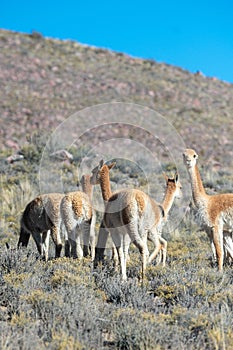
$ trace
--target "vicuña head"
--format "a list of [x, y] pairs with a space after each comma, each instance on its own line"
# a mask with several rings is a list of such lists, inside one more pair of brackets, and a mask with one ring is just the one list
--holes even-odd
[[165, 178], [167, 187], [166, 192], [168, 192], [172, 193], [174, 198], [180, 199], [182, 196], [182, 190], [181, 192], [182, 186], [179, 180], [179, 176], [177, 172], [173, 175], [174, 176], [169, 177], [165, 174], [163, 174], [164, 178]]
[[192, 168], [196, 165], [198, 157], [198, 154], [192, 149], [186, 149], [183, 154], [183, 156], [184, 164], [185, 164], [187, 168]]
[[102, 159], [97, 166], [92, 170], [92, 175], [90, 179], [91, 184], [94, 185], [101, 184], [101, 176], [109, 176], [109, 171], [117, 164], [114, 162], [110, 164], [106, 164]]
[[114, 162], [108, 165], [102, 160], [99, 163], [99, 165], [95, 167], [92, 171], [92, 175], [90, 179], [90, 183], [93, 185], [97, 185], [99, 184], [101, 186], [102, 194], [104, 201], [108, 201], [108, 200], [112, 194], [110, 183], [109, 171], [114, 167], [116, 163]]

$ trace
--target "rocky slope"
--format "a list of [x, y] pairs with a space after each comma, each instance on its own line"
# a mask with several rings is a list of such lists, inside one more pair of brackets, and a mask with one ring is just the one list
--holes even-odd
[[1, 135], [0, 144], [1, 149], [7, 148], [18, 149], [25, 143], [27, 134], [31, 135], [36, 130], [40, 129], [52, 132], [63, 120], [81, 109], [98, 104], [112, 101], [131, 102], [147, 106], [159, 112], [173, 124], [182, 136], [188, 147], [196, 148], [214, 164], [218, 162], [232, 168], [233, 150], [233, 85], [213, 78], [208, 78], [199, 73], [193, 74], [179, 68], [150, 60], [136, 59], [123, 54], [94, 47], [85, 46], [73, 41], [63, 41], [42, 37], [38, 32], [30, 35], [0, 30], [0, 79], [1, 83], [0, 96], [0, 131]]

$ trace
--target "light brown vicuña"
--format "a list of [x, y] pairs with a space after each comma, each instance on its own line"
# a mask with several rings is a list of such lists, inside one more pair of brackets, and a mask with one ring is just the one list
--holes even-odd
[[[160, 243], [160, 254], [158, 264], [160, 261], [162, 256], [162, 263], [164, 267], [166, 262], [167, 243], [166, 241], [161, 235], [162, 226], [164, 225], [168, 218], [169, 212], [173, 204], [175, 198], [180, 198], [182, 195], [181, 189], [182, 189], [181, 183], [180, 183], [178, 174], [176, 173], [175, 172], [174, 177], [169, 178], [165, 173], [164, 176], [166, 183], [166, 189], [163, 201], [161, 205], [161, 206], [163, 210], [163, 219], [161, 224], [159, 233], [160, 233], [159, 237]], [[148, 262], [150, 262], [154, 259], [153, 252], [150, 257]], [[148, 237], [151, 241], [151, 235], [149, 230]], [[162, 255], [161, 257], [161, 253], [162, 251]]]
[[47, 262], [48, 258], [49, 240], [50, 232], [55, 245], [56, 257], [60, 257], [62, 246], [60, 231], [61, 229], [60, 204], [62, 199], [64, 195], [59, 193], [51, 193], [47, 194], [40, 195], [35, 198], [29, 203], [27, 205], [22, 215], [20, 225], [20, 236], [18, 242], [18, 249], [20, 246], [27, 247], [31, 234], [35, 242], [39, 253]]
[[219, 271], [222, 271], [224, 258], [224, 229], [226, 233], [225, 236], [227, 240], [226, 248], [233, 259], [233, 244], [231, 236], [232, 236], [233, 222], [233, 193], [209, 195], [205, 191], [197, 164], [198, 154], [192, 149], [186, 149], [183, 155], [183, 159], [189, 174], [191, 182], [192, 192], [194, 203], [198, 211], [198, 216], [210, 239], [214, 254], [216, 254]]
[[[149, 258], [149, 262], [154, 259], [162, 247], [166, 250], [166, 241], [161, 237], [160, 230], [160, 226], [163, 222], [164, 214], [167, 215], [169, 210], [176, 195], [180, 190], [180, 185], [178, 182], [178, 176], [176, 175], [175, 179], [167, 179], [167, 189], [164, 201], [164, 208], [142, 191], [135, 189], [127, 189], [118, 191], [107, 198], [105, 189], [109, 189], [109, 172], [106, 165], [101, 162], [93, 171], [93, 175], [90, 181], [94, 184], [98, 180], [101, 186], [103, 198], [107, 201], [105, 206], [105, 210], [102, 228], [110, 232], [118, 253], [121, 267], [122, 278], [126, 281], [126, 266], [127, 254], [130, 242], [133, 242], [140, 252], [142, 259], [142, 279], [144, 275], [149, 254], [147, 243], [148, 234], [154, 245], [154, 250]], [[169, 201], [169, 196], [171, 195], [170, 184], [176, 189]]]
[[[111, 189], [109, 171], [114, 167], [116, 163], [114, 162], [108, 165], [104, 163], [102, 159], [98, 165], [92, 171], [92, 175], [90, 181], [93, 185], [99, 184], [101, 188], [103, 200], [105, 205], [112, 194], [112, 190]], [[99, 261], [102, 261], [104, 257], [104, 253], [106, 245], [107, 240], [110, 233], [105, 229], [103, 220], [101, 221], [100, 230], [99, 228], [98, 238], [95, 250], [95, 265], [97, 265]], [[113, 244], [112, 251], [112, 257], [114, 261], [115, 266], [117, 265], [118, 261], [116, 249]]]
[[[84, 246], [87, 247], [84, 251], [88, 251], [88, 247], [89, 243], [92, 225], [92, 221], [95, 217], [90, 198], [87, 194], [81, 191], [74, 191], [66, 194], [62, 200], [60, 208], [61, 212], [61, 217], [66, 229], [67, 234], [66, 238], [65, 247], [65, 256], [71, 256], [74, 258], [80, 257], [80, 260], [83, 256], [83, 250], [81, 246], [81, 233], [83, 233]], [[92, 245], [92, 250], [91, 255], [94, 260], [94, 250]]]

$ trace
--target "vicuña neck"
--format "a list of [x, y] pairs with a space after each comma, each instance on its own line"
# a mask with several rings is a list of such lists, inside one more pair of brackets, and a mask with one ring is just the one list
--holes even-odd
[[87, 194], [90, 200], [92, 200], [93, 192], [93, 187], [91, 183], [90, 182], [90, 176], [86, 176], [83, 178], [82, 187], [82, 191]]
[[202, 205], [203, 201], [206, 199], [207, 195], [204, 188], [201, 178], [199, 170], [196, 164], [195, 167], [190, 169], [189, 170], [190, 180], [191, 178], [192, 193], [194, 202], [197, 207], [201, 205]]
[[162, 205], [162, 206], [164, 210], [165, 217], [167, 216], [172, 206], [174, 201], [175, 195], [174, 191], [173, 191], [168, 187], [167, 187], [164, 198]]
[[104, 201], [108, 201], [112, 194], [110, 185], [109, 170], [107, 169], [102, 169], [100, 175], [100, 183], [102, 194], [103, 199]]

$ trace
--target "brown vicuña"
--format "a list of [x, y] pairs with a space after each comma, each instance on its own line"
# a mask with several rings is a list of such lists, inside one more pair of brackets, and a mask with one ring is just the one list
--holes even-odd
[[[85, 191], [89, 192], [89, 195], [81, 191], [76, 191], [68, 193], [65, 195], [61, 202], [60, 211], [61, 209], [61, 217], [66, 229], [67, 234], [65, 241], [65, 256], [82, 259], [83, 255], [87, 255], [89, 242], [91, 236], [91, 255], [94, 260], [94, 246], [95, 242], [93, 238], [93, 233], [95, 222], [95, 214], [92, 205], [91, 200], [89, 196], [91, 192], [88, 186]], [[81, 245], [81, 232], [83, 235], [83, 239], [85, 248], [83, 253]], [[85, 183], [90, 180], [87, 175]]]
[[[217, 258], [219, 272], [223, 270], [224, 254], [224, 246], [233, 259], [233, 243], [232, 239], [233, 219], [233, 193], [209, 195], [205, 191], [197, 164], [198, 154], [192, 149], [186, 149], [183, 155], [184, 163], [188, 171], [190, 177], [191, 183], [193, 200], [198, 212], [198, 217], [202, 226], [209, 236], [214, 254]], [[225, 237], [225, 243], [223, 242]]]
[[30, 235], [32, 235], [37, 247], [39, 253], [47, 262], [48, 258], [49, 240], [50, 232], [55, 245], [55, 255], [57, 258], [60, 257], [62, 246], [60, 231], [61, 227], [60, 206], [61, 201], [64, 195], [59, 193], [51, 193], [49, 194], [44, 194], [38, 196], [28, 203], [22, 215], [20, 223], [20, 236], [18, 242], [18, 248], [23, 247], [27, 247], [30, 239]]
[[[167, 242], [161, 236], [161, 226], [169, 211], [176, 195], [180, 195], [180, 191], [181, 187], [176, 173], [175, 178], [170, 179], [166, 177], [167, 187], [165, 197], [162, 205], [157, 203], [145, 193], [137, 189], [129, 189], [121, 190], [111, 194], [109, 172], [113, 165], [108, 166], [101, 161], [99, 165], [93, 169], [91, 180], [92, 184], [100, 183], [103, 198], [105, 201], [105, 210], [104, 217], [102, 222], [101, 229], [106, 231], [106, 236], [110, 232], [113, 241], [117, 249], [121, 267], [122, 278], [126, 281], [126, 266], [127, 254], [130, 242], [133, 242], [140, 252], [142, 259], [142, 279], [145, 272], [147, 261], [150, 262], [155, 258], [161, 249], [164, 251], [163, 264], [165, 264]], [[149, 252], [147, 246], [147, 240], [148, 236], [154, 245], [154, 250], [148, 260]], [[99, 249], [104, 250], [103, 241]]]
[[[40, 195], [33, 199], [26, 207], [22, 215], [21, 220], [20, 235], [18, 243], [18, 248], [28, 246], [30, 235], [34, 238], [39, 254], [47, 260], [48, 260], [49, 240], [50, 232], [55, 245], [55, 257], [57, 258], [61, 256], [62, 244], [61, 235], [62, 221], [60, 213], [60, 205], [64, 195], [59, 193], [49, 193]], [[94, 229], [95, 223], [95, 213], [91, 222], [90, 236], [85, 234], [84, 241], [84, 257], [89, 254], [88, 250], [89, 240], [91, 247], [91, 252], [94, 252], [95, 246], [95, 233]], [[80, 181], [83, 190], [89, 197], [91, 200], [93, 188], [90, 182], [90, 175], [83, 175]], [[67, 246], [68, 237], [66, 240], [66, 248]]]
[[[103, 163], [105, 162], [102, 159], [98, 166], [92, 170], [92, 175], [90, 180], [93, 186], [98, 184], [101, 186], [102, 196], [105, 206], [108, 200], [113, 194], [111, 189], [109, 171], [114, 167], [116, 163], [114, 162], [108, 165]], [[100, 226], [98, 234], [98, 238], [95, 250], [95, 259], [94, 263], [95, 267], [100, 261], [103, 261], [104, 257], [104, 253], [109, 233], [105, 228], [103, 220], [102, 219]], [[118, 263], [118, 259], [116, 249], [114, 244], [112, 250], [112, 258], [114, 262], [115, 268]]]

